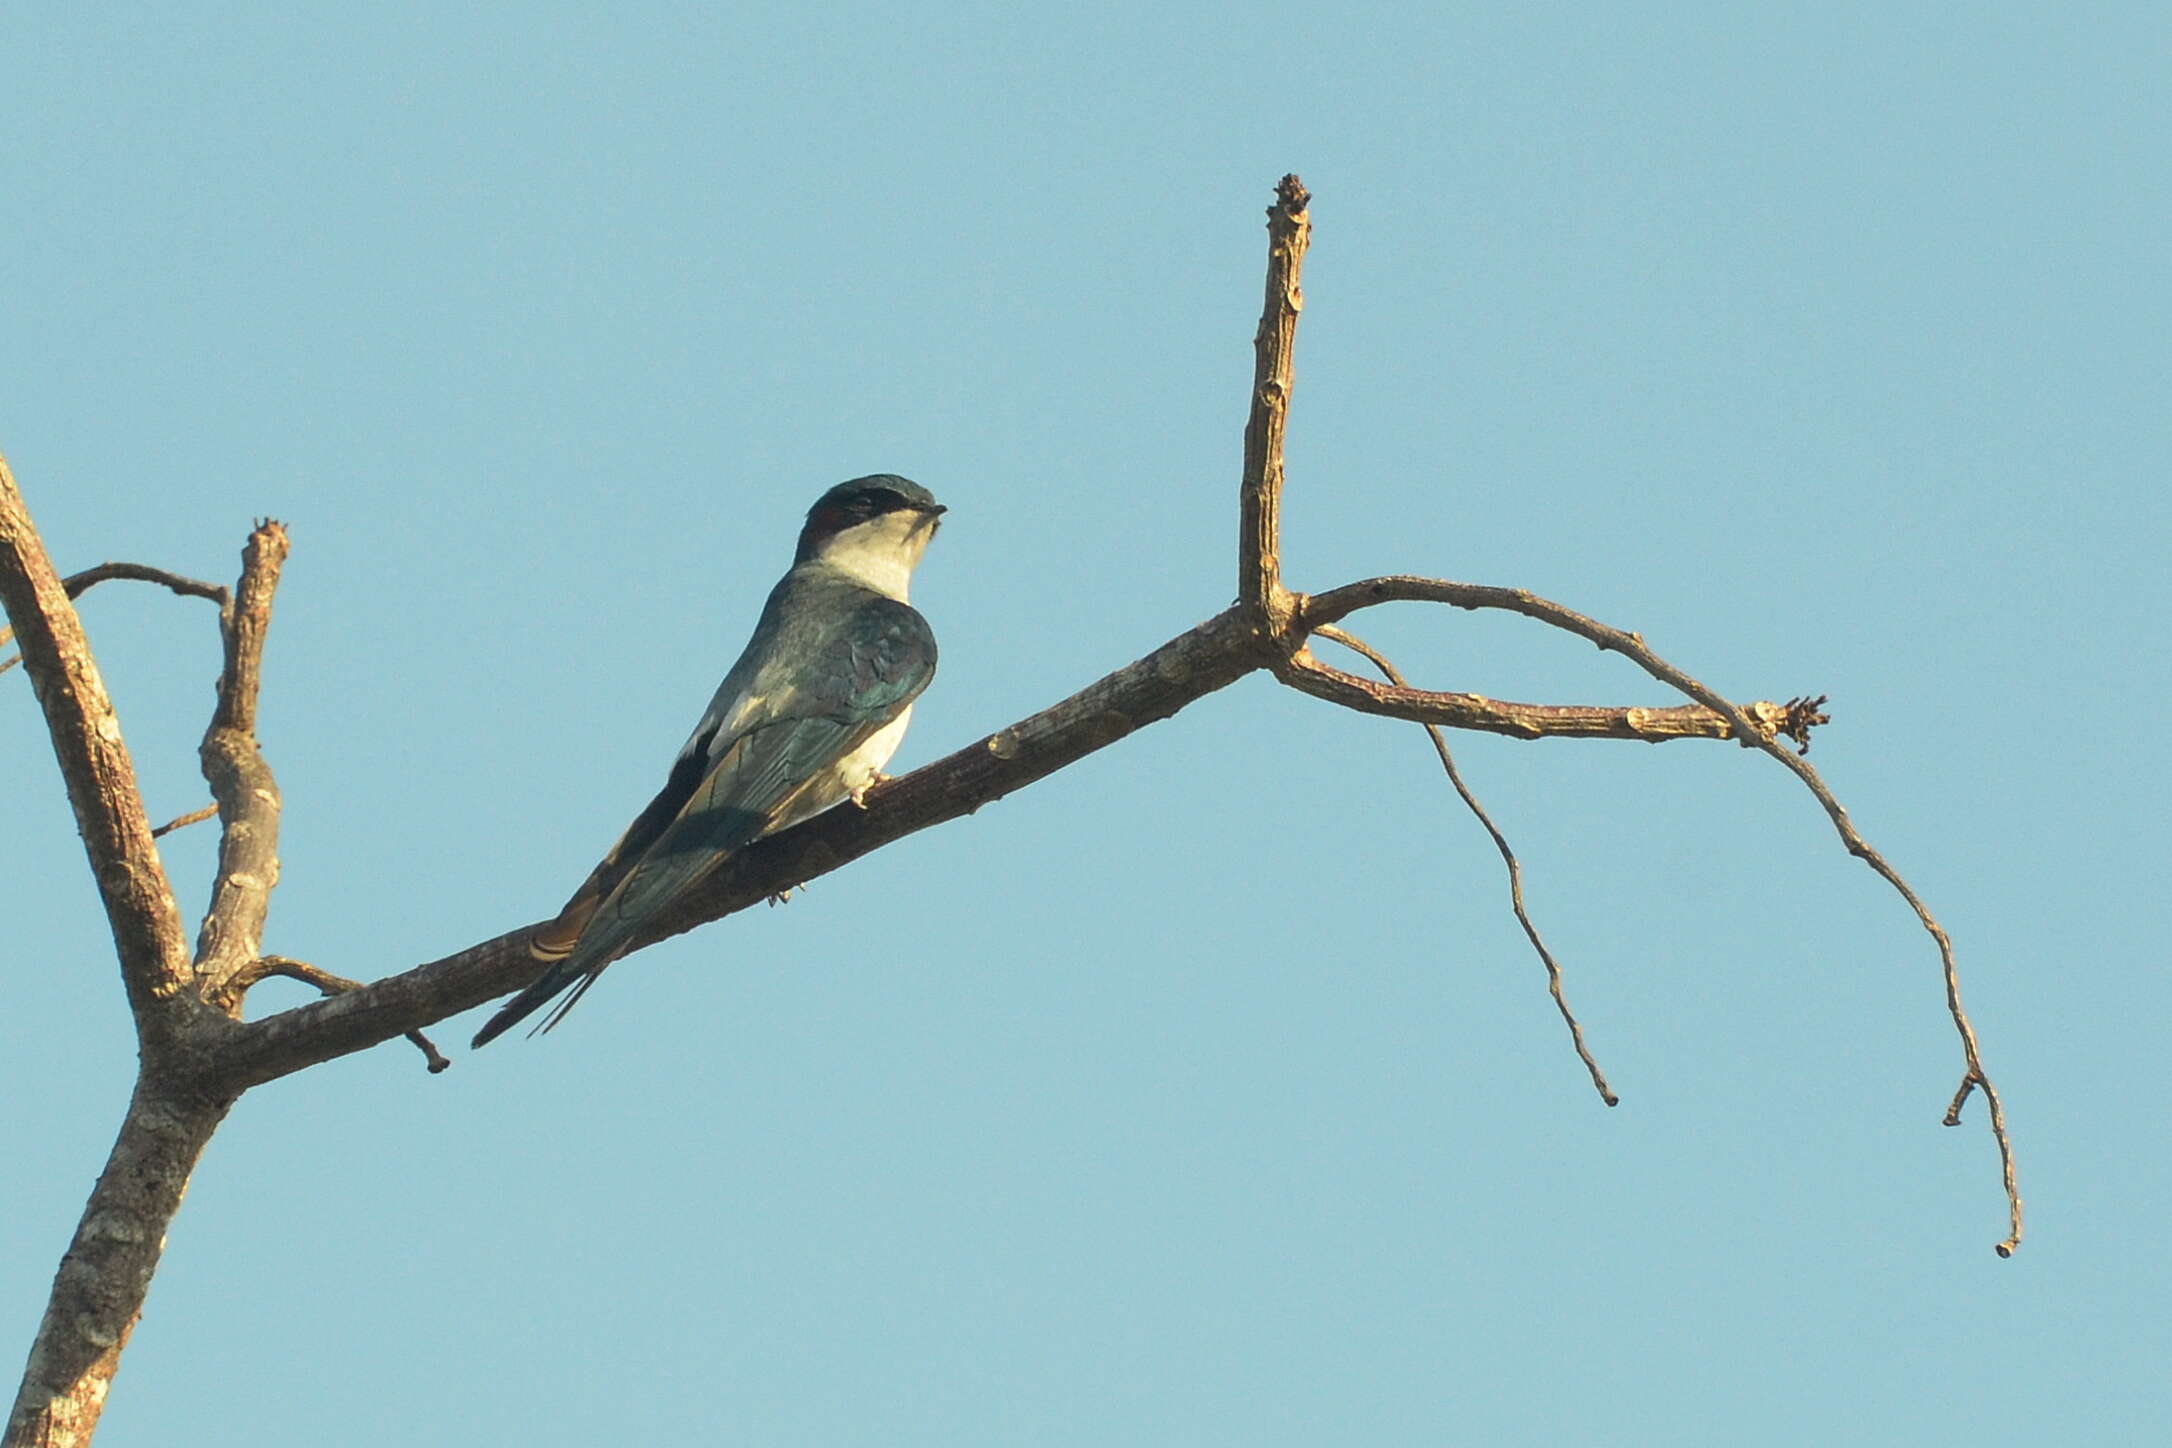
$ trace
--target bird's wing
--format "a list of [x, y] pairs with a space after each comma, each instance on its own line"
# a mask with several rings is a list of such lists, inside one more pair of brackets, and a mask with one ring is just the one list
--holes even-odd
[[717, 731], [716, 726], [705, 719], [706, 730], [697, 732], [678, 756], [664, 786], [622, 834], [552, 921], [537, 931], [530, 941], [530, 950], [540, 958], [558, 960], [571, 953], [596, 910], [656, 842], [692, 797], [714, 762], [707, 750]]
[[712, 762], [675, 817], [606, 899], [581, 943], [617, 921], [639, 923], [715, 868], [724, 856], [768, 832], [778, 820], [835, 802], [842, 794], [832, 768], [896, 718], [926, 686], [935, 668], [935, 643], [923, 619], [906, 605], [869, 594], [866, 602], [829, 628], [782, 680], [757, 679], [761, 703], [732, 738], [720, 731], [707, 749]]
[[[863, 602], [788, 644], [754, 669], [738, 705], [726, 708], [725, 689], [675, 766], [671, 778], [554, 924], [577, 934], [564, 959], [497, 1013], [475, 1039], [481, 1045], [564, 990], [575, 987], [539, 1029], [553, 1026], [649, 919], [711, 874], [727, 856], [786, 820], [832, 805], [845, 794], [834, 767], [906, 709], [933, 677], [937, 648], [924, 619], [907, 605], [869, 593]], [[539, 952], [559, 942], [537, 938]]]

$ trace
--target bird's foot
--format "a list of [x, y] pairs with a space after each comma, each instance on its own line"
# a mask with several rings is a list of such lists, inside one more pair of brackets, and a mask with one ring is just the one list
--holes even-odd
[[862, 809], [866, 808], [866, 795], [877, 786], [888, 782], [894, 777], [878, 771], [872, 771], [868, 780], [850, 791], [849, 797], [855, 806]]
[[772, 893], [767, 897], [767, 902], [770, 907], [788, 903], [794, 894], [805, 890], [807, 886], [803, 882], [800, 886], [789, 887]]

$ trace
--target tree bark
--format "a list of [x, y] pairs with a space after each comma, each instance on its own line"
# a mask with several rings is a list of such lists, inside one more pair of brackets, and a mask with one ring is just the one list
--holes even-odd
[[204, 1099], [177, 1083], [158, 1083], [140, 1077], [116, 1140], [60, 1265], [8, 1423], [5, 1448], [74, 1448], [91, 1442], [122, 1352], [135, 1325], [166, 1242], [167, 1227], [179, 1207], [198, 1159], [233, 1102], [232, 1098]]

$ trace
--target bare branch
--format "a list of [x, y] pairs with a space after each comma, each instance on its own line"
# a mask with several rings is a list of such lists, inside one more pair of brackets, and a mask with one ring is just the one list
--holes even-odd
[[[1699, 705], [1657, 707], [1545, 705], [1499, 700], [1477, 694], [1422, 690], [1364, 679], [1320, 662], [1309, 650], [1299, 650], [1280, 670], [1281, 681], [1302, 692], [1350, 709], [1408, 721], [1498, 734], [1529, 740], [1544, 738], [1606, 738], [1658, 743], [1681, 739], [1728, 739], [1735, 728], [1727, 718]], [[1786, 708], [1764, 700], [1742, 706], [1750, 718], [1781, 727]], [[1329, 624], [1314, 630], [1324, 635]]]
[[199, 930], [195, 963], [210, 995], [222, 995], [223, 982], [258, 956], [270, 893], [279, 876], [277, 849], [281, 801], [273, 774], [263, 759], [254, 732], [264, 644], [274, 594], [289, 546], [283, 525], [267, 519], [255, 528], [243, 550], [243, 564], [234, 601], [221, 609], [225, 657], [214, 715], [199, 750], [203, 772], [211, 787], [222, 823], [219, 863], [210, 906]]
[[[226, 987], [236, 1005], [247, 991], [262, 980], [276, 976], [294, 980], [314, 987], [326, 996], [342, 995], [362, 988], [362, 983], [292, 958], [274, 955], [259, 958], [235, 974]], [[419, 1030], [409, 1030], [403, 1034], [424, 1054], [428, 1072], [436, 1074], [449, 1068], [451, 1062], [440, 1053], [428, 1037]]]
[[154, 1081], [148, 1073], [140, 1077], [115, 1143], [60, 1264], [9, 1419], [5, 1443], [43, 1448], [80, 1448], [90, 1442], [117, 1366], [164, 1248], [168, 1225], [178, 1208], [193, 1169], [232, 1102]]
[[[1316, 629], [1372, 604], [1396, 600], [1435, 601], [1466, 608], [1502, 608], [1563, 628], [1634, 661], [1650, 675], [1702, 704], [1729, 724], [1729, 736], [1774, 758], [1798, 777], [1825, 811], [1849, 852], [1866, 863], [1903, 898], [1938, 948], [1948, 1009], [1965, 1054], [1963, 1080], [1945, 1120], [1958, 1125], [1959, 1110], [1972, 1088], [1985, 1093], [2009, 1208], [2009, 1235], [1995, 1247], [2000, 1256], [2011, 1256], [2020, 1243], [2024, 1224], [2014, 1157], [2000, 1096], [1982, 1066], [1977, 1037], [1962, 1005], [1957, 968], [1950, 938], [1904, 879], [1863, 837], [1807, 759], [1778, 742], [1777, 734], [1792, 734], [1806, 751], [1810, 725], [1825, 722], [1822, 698], [1793, 700], [1786, 706], [1734, 704], [1652, 652], [1639, 635], [1617, 630], [1522, 590], [1477, 586], [1409, 576], [1391, 576], [1355, 583], [1300, 602], [1300, 628]], [[1779, 709], [1777, 723], [1765, 710]]]
[[211, 818], [217, 814], [218, 806], [214, 803], [189, 812], [153, 829], [151, 833], [154, 838], [159, 838], [188, 826]]
[[1910, 885], [1857, 830], [1842, 807], [1809, 761], [1768, 738], [1759, 738], [1755, 745], [1798, 776], [1824, 809], [1850, 853], [1863, 861], [1901, 896], [1938, 947], [1948, 1012], [1963, 1048], [1965, 1073], [1943, 1120], [1948, 1127], [1960, 1124], [1960, 1111], [1972, 1089], [1981, 1089], [1986, 1099], [1991, 1129], [2001, 1162], [2003, 1188], [2009, 1205], [2009, 1235], [1994, 1247], [2000, 1257], [2010, 1257], [2019, 1247], [2023, 1234], [2023, 1204], [2018, 1190], [2015, 1158], [2000, 1095], [1982, 1065], [1978, 1040], [1962, 1003], [1957, 964], [1951, 939]]
[[[1506, 866], [1514, 914], [1547, 972], [1550, 995], [1569, 1031], [1575, 1049], [1603, 1102], [1610, 1108], [1619, 1102], [1588, 1047], [1580, 1024], [1565, 999], [1561, 968], [1526, 911], [1519, 862], [1506, 838], [1465, 783], [1438, 726], [1427, 722], [1424, 726], [1453, 788], [1490, 836]], [[1370, 646], [1335, 625], [1321, 625], [1316, 631], [1319, 636], [1341, 644], [1366, 657], [1395, 685], [1404, 686], [1406, 681], [1390, 660]]]
[[1309, 195], [1297, 176], [1284, 175], [1268, 213], [1269, 246], [1263, 312], [1255, 340], [1255, 376], [1244, 442], [1244, 460], [1240, 496], [1239, 601], [1270, 634], [1282, 635], [1289, 621], [1292, 604], [1279, 577], [1279, 501], [1284, 482], [1284, 440], [1292, 385], [1295, 332], [1302, 305], [1301, 271], [1310, 236]]
[[[736, 912], [834, 870], [909, 834], [967, 815], [1161, 719], [1270, 662], [1269, 650], [1242, 609], [1234, 606], [1063, 701], [868, 793], [865, 809], [842, 806], [755, 844], [728, 859], [697, 893], [635, 938], [635, 950]], [[545, 968], [526, 948], [540, 921], [337, 997], [241, 1024], [217, 1052], [219, 1071], [234, 1090], [266, 1081], [429, 1024], [528, 984]]]
[[131, 1008], [141, 1034], [152, 1023], [162, 1003], [182, 999], [191, 978], [178, 906], [158, 855], [120, 727], [78, 618], [34, 528], [4, 459], [0, 459], [0, 596], [19, 639], [113, 935]]
[[224, 607], [229, 599], [225, 586], [183, 576], [164, 569], [134, 563], [109, 561], [68, 576], [62, 583], [70, 599], [78, 597], [90, 587], [105, 581], [126, 580], [149, 582], [166, 587], [178, 595], [203, 598]]
[[[1807, 747], [1809, 726], [1828, 721], [1802, 700], [1785, 705], [1763, 700], [1719, 710], [1707, 705], [1657, 707], [1559, 706], [1522, 704], [1465, 693], [1421, 691], [1364, 680], [1327, 666], [1300, 648], [1277, 671], [1290, 686], [1360, 711], [1520, 737], [1605, 737], [1657, 742], [1682, 738], [1737, 738], [1746, 723], [1758, 739], [1788, 731]], [[1296, 631], [1311, 632], [1364, 608], [1395, 601], [1437, 602], [1467, 609], [1502, 609], [1547, 623], [1632, 659], [1659, 679], [1701, 701], [1703, 686], [1653, 654], [1638, 634], [1616, 629], [1524, 590], [1394, 574], [1345, 585], [1317, 595], [1297, 597]]]
[[[130, 580], [150, 582], [162, 585], [181, 595], [207, 598], [224, 608], [228, 593], [223, 586], [208, 583], [149, 566], [122, 562], [105, 562], [62, 579], [62, 588], [71, 601], [98, 583], [111, 580]], [[0, 662], [0, 674], [20, 662], [20, 654]], [[13, 636], [13, 628], [0, 628], [0, 645], [5, 645]]]

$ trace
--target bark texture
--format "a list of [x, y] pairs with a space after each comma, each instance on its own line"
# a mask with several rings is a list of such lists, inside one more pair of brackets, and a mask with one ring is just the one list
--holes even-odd
[[61, 1262], [9, 1420], [6, 1443], [71, 1448], [90, 1442], [113, 1378], [165, 1246], [167, 1227], [180, 1205], [195, 1165], [232, 1102], [166, 1091], [140, 1078], [117, 1138]]

